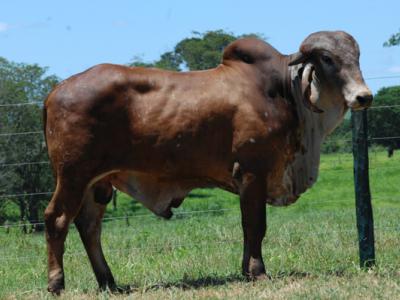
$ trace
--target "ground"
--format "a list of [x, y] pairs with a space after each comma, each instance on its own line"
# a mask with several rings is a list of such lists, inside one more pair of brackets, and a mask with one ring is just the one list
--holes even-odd
[[[117, 212], [109, 206], [108, 216], [103, 225], [103, 243], [106, 255], [117, 282], [130, 288], [129, 294], [112, 295], [107, 293], [98, 293], [94, 276], [76, 230], [72, 227], [66, 244], [65, 262], [66, 288], [60, 299], [136, 298], [151, 299], [323, 299], [400, 299], [400, 262], [399, 255], [400, 233], [400, 157], [386, 158], [386, 152], [370, 152], [371, 170], [371, 188], [374, 208], [377, 266], [369, 271], [359, 270], [358, 247], [355, 218], [352, 158], [350, 154], [323, 155], [319, 180], [316, 185], [295, 204], [286, 208], [268, 207], [268, 231], [263, 247], [265, 264], [271, 279], [251, 283], [241, 276], [240, 269], [242, 250], [242, 239], [238, 198], [234, 195], [217, 189], [195, 190], [179, 209], [175, 210], [175, 216], [168, 221], [157, 218], [122, 194], [119, 195]], [[52, 298], [46, 291], [46, 265], [45, 242], [43, 234], [24, 235], [14, 226], [8, 234], [0, 227], [0, 299], [33, 299]], [[128, 213], [131, 217], [127, 220], [122, 216]]]

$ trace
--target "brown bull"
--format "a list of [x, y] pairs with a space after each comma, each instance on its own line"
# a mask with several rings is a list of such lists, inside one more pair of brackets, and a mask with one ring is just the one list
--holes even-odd
[[171, 207], [177, 207], [192, 189], [200, 187], [219, 187], [240, 195], [240, 202], [244, 236], [243, 273], [253, 279], [265, 276], [261, 247], [266, 228], [266, 202], [275, 205], [289, 205], [317, 180], [321, 142], [339, 124], [348, 108], [363, 109], [370, 105], [372, 96], [362, 77], [359, 65], [359, 49], [355, 39], [345, 32], [317, 32], [306, 38], [297, 54], [283, 55], [265, 42], [255, 39], [244, 39], [233, 42], [225, 49], [222, 62], [217, 68], [205, 71], [179, 73], [154, 69], [136, 68], [106, 64], [97, 66], [64, 81], [52, 91], [45, 103], [45, 131], [50, 159], [56, 176], [56, 190], [45, 212], [48, 259], [48, 290], [57, 294], [64, 288], [63, 251], [69, 224], [74, 221], [86, 249], [100, 288], [116, 289], [112, 274], [105, 260], [100, 243], [101, 222], [105, 207], [111, 196], [112, 186], [134, 197], [155, 214], [167, 218], [172, 216]]

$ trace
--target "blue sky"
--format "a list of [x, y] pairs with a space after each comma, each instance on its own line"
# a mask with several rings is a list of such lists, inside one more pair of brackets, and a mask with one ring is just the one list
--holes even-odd
[[[127, 63], [135, 56], [140, 56], [145, 60], [153, 60], [166, 51], [171, 50], [178, 41], [189, 36], [193, 30], [203, 32], [209, 30], [222, 29], [238, 34], [257, 32], [264, 34], [272, 45], [283, 53], [289, 54], [295, 52], [304, 38], [310, 33], [321, 30], [344, 30], [352, 34], [359, 42], [361, 49], [361, 66], [365, 78], [388, 76], [400, 76], [400, 47], [383, 48], [382, 44], [389, 36], [400, 29], [400, 0], [375, 1], [371, 0], [299, 1], [252, 1], [221, 0], [183, 1], [159, 1], [151, 0], [141, 1], [115, 0], [111, 1], [57, 0], [2, 0], [0, 7], [0, 56], [16, 62], [36, 63], [49, 67], [49, 73], [53, 73], [63, 78], [84, 70], [96, 64], [106, 62], [122, 64]], [[400, 84], [400, 78], [367, 80], [374, 93], [381, 87]]]

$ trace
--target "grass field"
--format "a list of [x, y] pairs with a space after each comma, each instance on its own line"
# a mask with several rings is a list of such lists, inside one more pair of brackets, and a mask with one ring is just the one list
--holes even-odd
[[[130, 294], [116, 295], [97, 292], [97, 284], [76, 231], [72, 226], [67, 240], [65, 258], [66, 290], [60, 299], [106, 299], [110, 298], [183, 299], [219, 298], [250, 299], [400, 299], [400, 152], [389, 160], [384, 152], [370, 153], [371, 169], [371, 187], [374, 207], [377, 266], [370, 271], [361, 271], [358, 266], [358, 246], [355, 219], [352, 156], [347, 154], [322, 156], [320, 177], [316, 185], [295, 204], [286, 208], [268, 207], [268, 229], [263, 248], [266, 266], [271, 278], [264, 281], [248, 282], [241, 276], [240, 269], [242, 250], [242, 239], [238, 198], [231, 194], [217, 189], [195, 190], [169, 221], [159, 219], [121, 194], [118, 199], [119, 210], [113, 211], [109, 208], [108, 216], [118, 217], [130, 212], [129, 227], [124, 218], [105, 220], [103, 227], [103, 244], [108, 261], [118, 283], [131, 286]], [[12, 228], [8, 234], [0, 227], [0, 299], [33, 299], [52, 298], [46, 291], [46, 263], [44, 238], [42, 234], [23, 235], [17, 228]]]

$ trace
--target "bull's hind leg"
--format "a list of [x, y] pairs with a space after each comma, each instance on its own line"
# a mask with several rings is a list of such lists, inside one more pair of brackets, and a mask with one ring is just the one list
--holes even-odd
[[69, 181], [64, 182], [61, 178], [57, 178], [57, 187], [51, 200], [45, 211], [46, 238], [48, 257], [48, 290], [53, 293], [58, 294], [64, 289], [64, 277], [63, 264], [64, 244], [68, 231], [69, 225], [79, 211], [82, 201], [85, 189], [85, 185], [79, 182]]
[[111, 290], [116, 290], [115, 282], [112, 274], [104, 256], [101, 245], [101, 224], [107, 203], [112, 199], [112, 187], [110, 183], [105, 181], [102, 181], [97, 183], [89, 190], [85, 196], [84, 202], [80, 211], [75, 220], [75, 224], [79, 232], [81, 238], [86, 250], [98, 283], [101, 290], [105, 290], [107, 287]]

